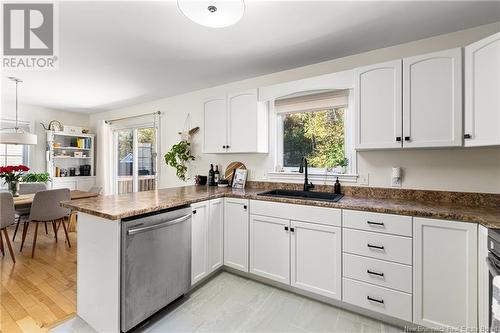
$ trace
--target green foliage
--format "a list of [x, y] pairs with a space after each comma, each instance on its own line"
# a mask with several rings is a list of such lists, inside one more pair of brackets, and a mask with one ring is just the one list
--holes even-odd
[[330, 168], [345, 163], [344, 140], [344, 108], [339, 108], [320, 111], [290, 114], [285, 117], [284, 122], [284, 167], [298, 167], [303, 156], [307, 157], [310, 167], [321, 168]]
[[22, 176], [21, 179], [22, 182], [38, 182], [45, 183], [49, 181], [50, 181], [49, 173], [45, 173], [47, 172], [43, 173], [28, 173]]
[[[118, 132], [118, 159], [120, 160], [126, 157], [128, 154], [133, 152], [133, 130], [122, 130]], [[137, 137], [138, 143], [150, 143], [155, 144], [155, 128], [140, 128], [137, 132]]]
[[186, 182], [187, 162], [196, 158], [190, 154], [190, 143], [184, 140], [172, 146], [171, 150], [164, 155], [164, 157], [166, 164], [176, 169], [176, 176], [180, 179]]

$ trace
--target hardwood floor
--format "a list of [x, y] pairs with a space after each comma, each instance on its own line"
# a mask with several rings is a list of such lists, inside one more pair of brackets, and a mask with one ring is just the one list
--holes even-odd
[[[0, 332], [10, 333], [19, 332], [46, 332], [55, 324], [73, 316], [76, 310], [76, 232], [69, 233], [71, 248], [66, 247], [63, 228], [59, 229], [58, 236], [59, 242], [55, 242], [53, 230], [49, 227], [49, 234], [45, 235], [45, 229], [42, 224], [38, 229], [35, 258], [31, 259], [31, 254], [34, 230], [34, 226], [30, 225], [22, 253], [19, 252], [21, 241], [21, 232], [17, 233], [16, 240], [12, 244], [16, 260], [14, 265], [7, 251], [0, 259], [0, 278], [1, 282], [0, 305]], [[11, 226], [8, 231], [11, 240], [15, 228]]]

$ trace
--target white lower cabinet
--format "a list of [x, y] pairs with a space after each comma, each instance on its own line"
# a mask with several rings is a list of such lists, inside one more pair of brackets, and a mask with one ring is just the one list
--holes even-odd
[[223, 220], [224, 216], [223, 203], [223, 198], [191, 204], [192, 212], [192, 219], [191, 262], [191, 284], [193, 285], [205, 278], [209, 274], [222, 266], [223, 260]]
[[224, 202], [223, 198], [216, 199], [210, 200], [209, 205], [208, 232], [208, 261], [209, 273], [214, 271], [223, 265], [223, 232], [224, 210]]
[[412, 266], [375, 259], [352, 254], [344, 253], [343, 258], [343, 273], [344, 277], [361, 281], [384, 287], [393, 289], [408, 293], [412, 293], [412, 277], [413, 271]]
[[341, 243], [341, 228], [323, 225], [295, 221], [291, 221], [291, 285], [295, 287], [328, 297], [335, 299], [341, 299], [341, 278], [342, 274], [341, 269], [342, 252]]
[[289, 227], [290, 221], [285, 219], [255, 215], [250, 215], [250, 273], [254, 274], [287, 284], [290, 284], [290, 232]]
[[[342, 283], [342, 245], [341, 211], [338, 209], [258, 201], [251, 200], [250, 205], [251, 210], [250, 225], [250, 273], [260, 276], [320, 295], [335, 299], [341, 299]], [[305, 218], [307, 222], [290, 219], [295, 216], [297, 218]], [[273, 204], [277, 205], [273, 210]]]
[[[224, 265], [300, 289], [429, 328], [446, 329], [476, 328], [478, 321], [478, 224], [394, 215], [327, 208], [233, 198], [227, 198], [192, 205], [196, 212], [193, 216], [193, 284], [220, 266], [223, 258]], [[218, 246], [223, 234], [223, 248]], [[222, 231], [222, 210], [224, 214]]]
[[231, 198], [225, 198], [224, 201], [225, 208], [224, 219], [224, 265], [236, 269], [246, 272], [249, 272], [249, 258], [248, 254], [249, 248], [249, 211], [248, 209], [249, 201], [245, 199]]
[[208, 273], [208, 230], [209, 208], [209, 202], [207, 201], [202, 202], [191, 205], [192, 211], [192, 223], [191, 228], [192, 232], [191, 249], [191, 284], [193, 285], [205, 277]]
[[441, 329], [461, 330], [465, 327], [470, 328], [477, 328], [477, 234], [478, 224], [420, 218], [414, 218], [414, 322], [426, 327]]
[[343, 282], [343, 301], [374, 311], [382, 313], [386, 315], [402, 319], [411, 322], [412, 318], [412, 298], [411, 294], [401, 292], [350, 279], [344, 277]]

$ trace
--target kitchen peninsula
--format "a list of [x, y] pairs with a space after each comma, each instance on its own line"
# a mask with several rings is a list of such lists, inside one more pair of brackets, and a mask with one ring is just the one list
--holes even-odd
[[[113, 332], [126, 331], [121, 313], [123, 293], [122, 253], [124, 224], [139, 217], [149, 218], [159, 213], [182, 210], [183, 214], [172, 216], [176, 222], [192, 216], [189, 239], [191, 260], [189, 288], [207, 280], [222, 268], [301, 294], [398, 325], [418, 325], [437, 328], [466, 326], [477, 327], [482, 319], [477, 314], [482, 302], [482, 278], [477, 265], [483, 265], [486, 227], [500, 228], [500, 195], [355, 187], [344, 187], [344, 198], [337, 202], [269, 197], [263, 197], [258, 193], [277, 188], [296, 189], [300, 184], [260, 183], [249, 182], [246, 190], [191, 186], [92, 198], [66, 202], [62, 206], [78, 211], [78, 289], [77, 314], [99, 332]], [[368, 267], [385, 272], [385, 280], [359, 274]], [[455, 281], [441, 281], [439, 277], [428, 273], [430, 269], [456, 276]], [[454, 250], [457, 255], [448, 263], [440, 259]], [[439, 308], [432, 307], [439, 299], [453, 305]], [[318, 191], [332, 191], [328, 186], [318, 186]], [[420, 239], [426, 236], [425, 248]], [[260, 253], [268, 253], [265, 259]]]

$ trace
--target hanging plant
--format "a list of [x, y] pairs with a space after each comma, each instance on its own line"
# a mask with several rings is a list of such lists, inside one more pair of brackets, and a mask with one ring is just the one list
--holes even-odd
[[177, 177], [183, 181], [186, 181], [187, 163], [192, 160], [195, 160], [195, 157], [191, 155], [190, 150], [191, 143], [185, 140], [181, 140], [180, 142], [172, 146], [171, 150], [164, 155], [164, 157], [166, 164], [176, 169], [176, 173]]

